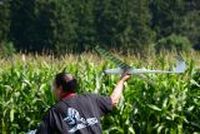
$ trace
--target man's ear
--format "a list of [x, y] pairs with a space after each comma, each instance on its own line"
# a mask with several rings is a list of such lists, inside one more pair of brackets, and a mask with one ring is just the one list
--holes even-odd
[[60, 86], [58, 88], [61, 93], [63, 90], [63, 88], [64, 87]]

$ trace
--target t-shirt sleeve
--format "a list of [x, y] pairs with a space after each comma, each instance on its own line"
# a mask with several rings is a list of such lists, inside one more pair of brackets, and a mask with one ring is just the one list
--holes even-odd
[[100, 116], [103, 116], [111, 112], [113, 109], [112, 101], [110, 97], [108, 96], [103, 96], [95, 94], [93, 94], [95, 101], [96, 105], [97, 105]]
[[62, 127], [62, 125], [60, 121], [61, 121], [60, 117], [58, 112], [57, 112], [53, 109], [51, 109], [43, 119], [43, 120], [39, 126], [36, 132], [36, 134], [51, 134], [55, 133], [55, 128], [57, 131], [59, 127]]

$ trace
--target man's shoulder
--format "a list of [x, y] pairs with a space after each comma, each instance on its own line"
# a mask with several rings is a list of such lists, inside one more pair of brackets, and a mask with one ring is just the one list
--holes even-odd
[[90, 98], [96, 95], [92, 94], [93, 93], [85, 93], [83, 94], [77, 94], [75, 97], [61, 100], [59, 101], [50, 108], [50, 110], [54, 110], [52, 111], [59, 109], [63, 109], [64, 107], [68, 107], [69, 104], [70, 106], [71, 102], [73, 104], [75, 100], [76, 102], [77, 98], [79, 100], [80, 98], [80, 100], [84, 98]]
[[60, 104], [57, 103], [55, 104], [48, 109], [47, 113], [51, 113], [54, 112], [52, 113], [56, 112], [56, 110], [59, 106], [60, 108]]
[[76, 99], [80, 99], [80, 100], [84, 98], [89, 99], [94, 99], [98, 97], [99, 95], [95, 93], [82, 93], [84, 94], [79, 94], [74, 98], [65, 100], [61, 100], [59, 101], [51, 107], [48, 111], [48, 112], [52, 111], [54, 111], [52, 112], [57, 111], [64, 108], [64, 106], [65, 108], [67, 104], [72, 102], [76, 100]]
[[84, 93], [79, 96], [84, 97], [94, 97], [98, 96], [98, 94], [94, 93]]
[[87, 98], [96, 100], [97, 99], [102, 99], [105, 98], [103, 99], [107, 98], [105, 99], [109, 98], [110, 98], [110, 97], [106, 95], [102, 95], [97, 93], [84, 93], [78, 96], [81, 98]]
[[63, 109], [67, 106], [66, 105], [64, 102], [60, 101], [57, 102], [57, 103], [50, 107], [52, 108], [49, 108], [48, 113], [54, 113], [58, 112], [59, 113], [63, 111], [65, 110]]

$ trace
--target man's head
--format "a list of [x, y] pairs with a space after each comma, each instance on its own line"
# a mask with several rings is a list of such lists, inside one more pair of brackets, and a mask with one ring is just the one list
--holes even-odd
[[77, 82], [75, 78], [70, 74], [64, 72], [57, 74], [55, 77], [53, 84], [53, 91], [55, 95], [58, 100], [62, 98], [63, 96], [64, 95], [68, 93], [76, 92]]

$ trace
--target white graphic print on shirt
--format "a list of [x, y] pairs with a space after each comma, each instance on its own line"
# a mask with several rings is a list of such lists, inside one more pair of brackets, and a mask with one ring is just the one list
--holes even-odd
[[66, 119], [65, 117], [64, 120], [69, 126], [70, 128], [71, 129], [67, 132], [72, 133], [73, 133], [77, 131], [78, 130], [85, 128], [89, 126], [93, 126], [94, 124], [98, 123], [98, 121], [96, 117], [86, 119], [80, 116], [79, 112], [76, 109], [72, 108], [68, 108], [68, 111]]

